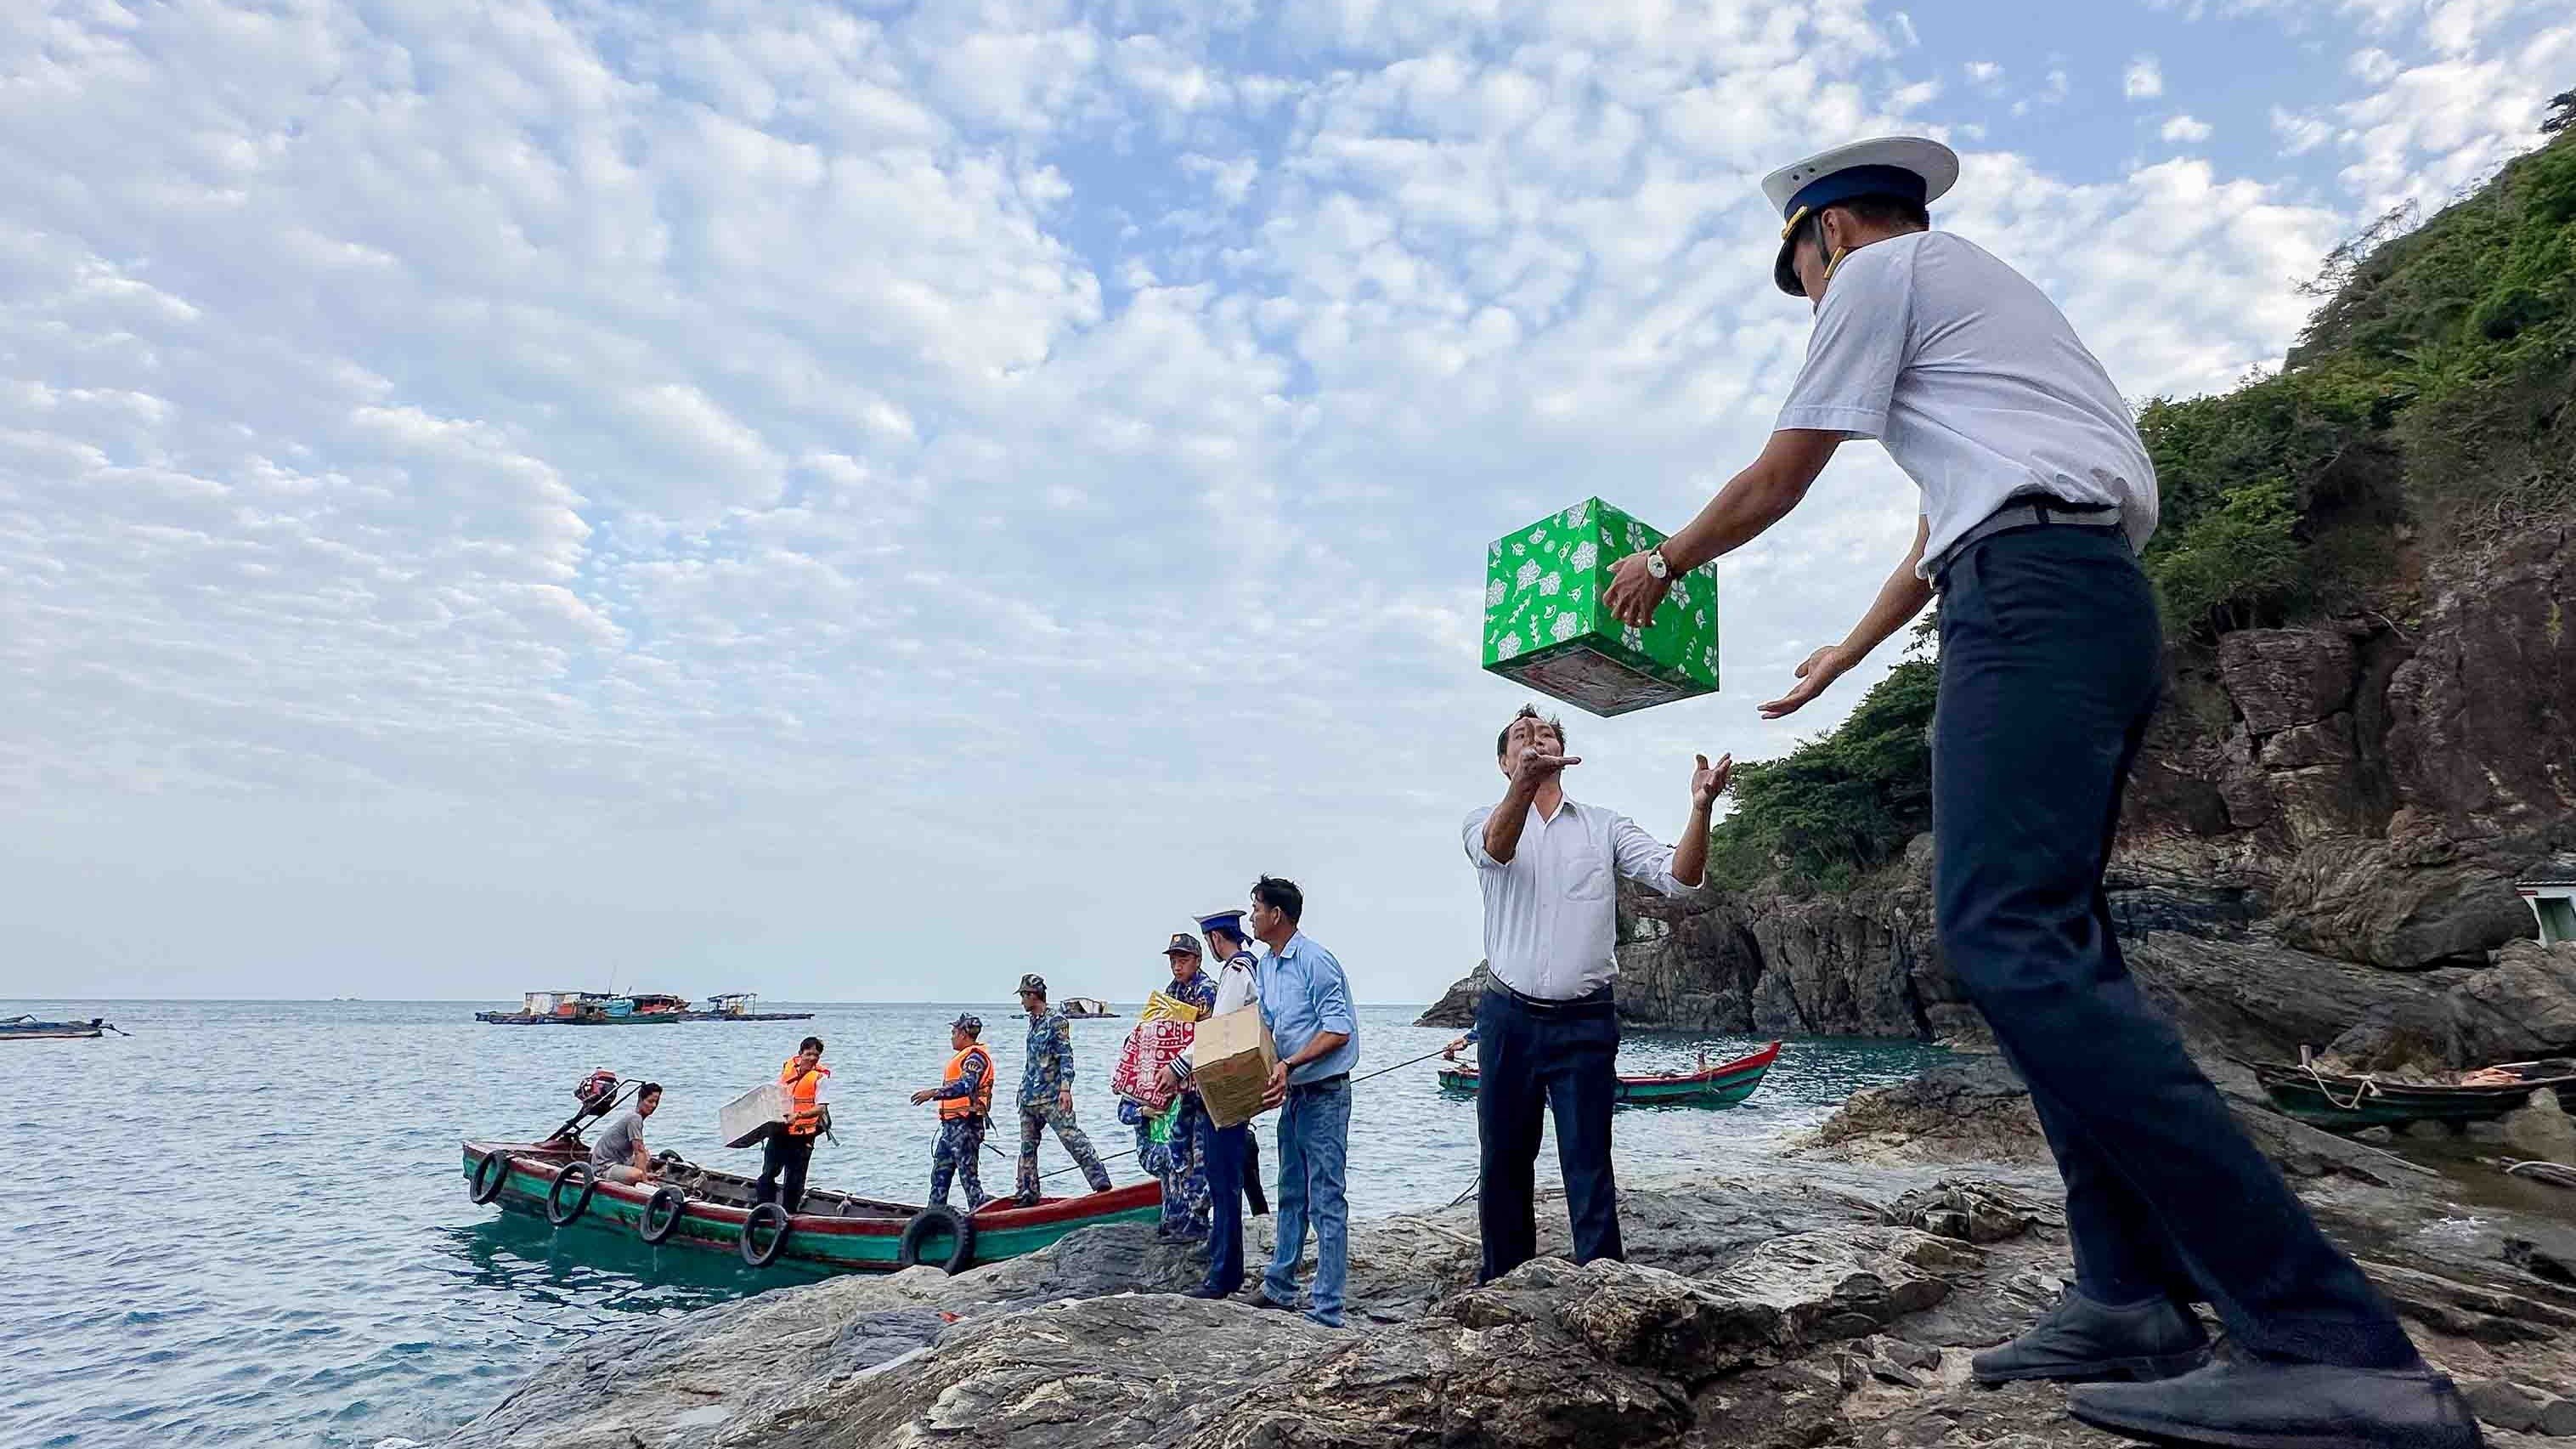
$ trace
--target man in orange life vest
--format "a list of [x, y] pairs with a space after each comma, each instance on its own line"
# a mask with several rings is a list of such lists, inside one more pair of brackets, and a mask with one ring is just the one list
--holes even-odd
[[941, 1087], [917, 1092], [910, 1098], [915, 1105], [937, 1101], [941, 1125], [933, 1159], [928, 1203], [946, 1206], [952, 1175], [962, 1180], [970, 1214], [990, 1200], [980, 1183], [979, 1161], [989, 1121], [995, 1074], [993, 1055], [979, 1040], [983, 1022], [973, 1014], [963, 1014], [952, 1023], [952, 1055]]
[[828, 1124], [825, 1085], [831, 1071], [819, 1063], [825, 1046], [819, 1036], [804, 1038], [796, 1055], [784, 1062], [778, 1079], [790, 1098], [789, 1119], [765, 1141], [763, 1168], [755, 1187], [755, 1202], [779, 1201], [792, 1215], [801, 1201], [816, 1136]]

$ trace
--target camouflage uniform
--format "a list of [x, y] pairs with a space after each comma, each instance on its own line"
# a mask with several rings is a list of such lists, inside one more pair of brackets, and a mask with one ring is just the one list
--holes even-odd
[[[1149, 1123], [1137, 1124], [1138, 1160], [1160, 1180], [1163, 1190], [1162, 1213], [1157, 1231], [1165, 1235], [1203, 1236], [1209, 1229], [1211, 1202], [1205, 1164], [1199, 1148], [1199, 1120], [1205, 1111], [1195, 1091], [1187, 1088], [1177, 1097], [1178, 1109], [1165, 1144], [1152, 1144]], [[1163, 986], [1164, 993], [1198, 1009], [1203, 1016], [1213, 1014], [1216, 998], [1216, 982], [1203, 970], [1194, 973], [1188, 982]]]
[[1061, 1099], [1074, 1082], [1074, 1063], [1068, 1022], [1061, 1012], [1050, 1008], [1031, 1017], [1023, 1082], [1020, 1095], [1020, 1147], [1016, 1186], [1018, 1201], [1031, 1206], [1041, 1198], [1037, 1159], [1043, 1131], [1051, 1127], [1095, 1191], [1107, 1191], [1113, 1184], [1086, 1134]]
[[[947, 1204], [952, 1175], [962, 1182], [970, 1214], [991, 1199], [980, 1184], [980, 1156], [989, 1122], [987, 1115], [972, 1114], [942, 1119], [935, 1149], [928, 1202], [940, 1205]], [[960, 1081], [935, 1091], [934, 1100], [974, 1096], [984, 1077], [984, 1061], [979, 1057], [967, 1059]]]

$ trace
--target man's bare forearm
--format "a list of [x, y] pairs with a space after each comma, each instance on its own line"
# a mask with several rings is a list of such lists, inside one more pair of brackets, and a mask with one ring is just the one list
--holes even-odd
[[1695, 802], [1681, 840], [1676, 846], [1670, 871], [1674, 879], [1684, 886], [1695, 887], [1702, 885], [1710, 839], [1712, 804]]
[[1840, 442], [1840, 435], [1802, 430], [1776, 431], [1758, 458], [1733, 477], [1690, 523], [1670, 537], [1661, 548], [1667, 564], [1676, 571], [1687, 571], [1741, 547], [1764, 532], [1798, 505]]
[[1930, 583], [1916, 576], [1925, 541], [1926, 525], [1919, 523], [1914, 547], [1886, 581], [1861, 620], [1854, 627], [1841, 646], [1852, 662], [1864, 657], [1917, 616], [1933, 596]]
[[1485, 853], [1497, 863], [1507, 864], [1513, 860], [1529, 809], [1537, 791], [1537, 782], [1514, 775], [1504, 796], [1488, 817], [1483, 833]]

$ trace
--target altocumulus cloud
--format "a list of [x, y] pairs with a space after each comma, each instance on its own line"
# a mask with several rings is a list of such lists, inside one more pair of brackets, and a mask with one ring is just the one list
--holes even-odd
[[[2290, 137], [2292, 155], [2127, 158], [2063, 145], [2065, 118], [2163, 90], [2148, 47], [2201, 86], [2250, 61], [2190, 51], [2191, 20], [2046, 38], [2044, 107], [1999, 92], [2005, 65], [1971, 16], [1908, 16], [1855, 1], [1498, 7], [1466, 0], [774, 7], [61, 3], [0, 17], [0, 738], [1, 992], [211, 992], [493, 995], [533, 974], [822, 996], [992, 996], [1023, 955], [1111, 996], [1149, 978], [1161, 934], [1266, 868], [1298, 875], [1369, 998], [1421, 998], [1475, 959], [1475, 914], [1454, 825], [1494, 784], [1484, 742], [1518, 696], [1473, 665], [1483, 542], [1591, 492], [1675, 522], [1757, 445], [1804, 344], [1804, 311], [1769, 290], [1760, 172], [1820, 140], [1902, 127], [1953, 138], [1969, 174], [1941, 216], [2041, 279], [2133, 396], [2214, 389], [2281, 351], [2303, 319], [2293, 285], [2336, 238], [2398, 199], [2438, 200], [2523, 144], [2576, 31], [2535, 5], [2352, 6], [2282, 18], [2352, 58], [2234, 129]], [[1873, 449], [1855, 448], [1784, 528], [1724, 568], [1727, 693], [1712, 703], [1576, 727], [1583, 791], [1673, 829], [1690, 750], [1763, 755], [1831, 722], [1868, 681], [1790, 727], [1752, 717], [1798, 656], [1842, 632], [1910, 534], [1911, 491]]]

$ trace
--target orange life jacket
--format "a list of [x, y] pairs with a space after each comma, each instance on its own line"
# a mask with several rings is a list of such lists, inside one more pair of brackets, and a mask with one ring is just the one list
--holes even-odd
[[964, 1079], [966, 1062], [981, 1057], [984, 1069], [976, 1089], [966, 1096], [938, 1100], [939, 1116], [944, 1120], [974, 1116], [989, 1117], [996, 1069], [991, 1052], [979, 1041], [954, 1055], [946, 1067], [943, 1085], [953, 1085]]
[[[796, 1059], [792, 1057], [782, 1064], [779, 1081], [789, 1091], [791, 1112], [797, 1114], [808, 1114], [814, 1112], [821, 1078], [830, 1075], [830, 1069], [818, 1065], [810, 1071], [800, 1074], [797, 1070]], [[820, 1121], [818, 1117], [805, 1116], [800, 1120], [791, 1121], [784, 1130], [791, 1135], [812, 1136], [820, 1131]]]

